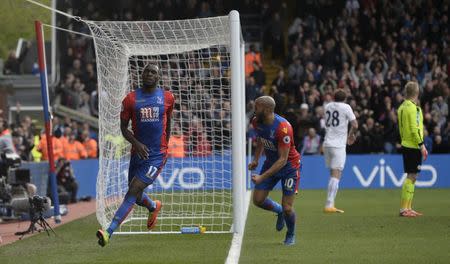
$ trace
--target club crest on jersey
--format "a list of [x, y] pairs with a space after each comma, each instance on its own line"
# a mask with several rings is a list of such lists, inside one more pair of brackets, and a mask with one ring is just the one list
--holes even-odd
[[283, 127], [282, 130], [283, 133], [287, 134], [287, 130], [288, 132], [287, 127]]
[[283, 141], [285, 144], [289, 144], [290, 142], [290, 138], [287, 134], [284, 138], [283, 136]]
[[157, 97], [157, 104], [163, 104], [163, 99], [161, 97]]
[[140, 108], [140, 121], [143, 122], [155, 122], [159, 121], [159, 107], [142, 107], [144, 108]]

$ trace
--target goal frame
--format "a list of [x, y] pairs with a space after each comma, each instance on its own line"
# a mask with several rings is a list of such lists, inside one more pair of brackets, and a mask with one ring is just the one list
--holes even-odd
[[[231, 94], [231, 165], [232, 170], [231, 174], [232, 180], [232, 223], [230, 231], [206, 231], [206, 233], [227, 233], [231, 232], [243, 235], [247, 211], [245, 207], [246, 202], [246, 173], [245, 132], [246, 128], [245, 119], [245, 76], [244, 72], [245, 46], [242, 35], [239, 15], [238, 11], [233, 10], [228, 14], [229, 30], [229, 47], [231, 76], [230, 80]], [[174, 231], [123, 232], [119, 231], [114, 234], [155, 234], [178, 233]], [[93, 38], [95, 43], [97, 38], [92, 31]], [[94, 21], [84, 21], [88, 23], [94, 23]], [[101, 173], [101, 169], [98, 176], [102, 178]], [[97, 189], [104, 187], [97, 185]], [[97, 210], [99, 210], [99, 205], [97, 201]]]

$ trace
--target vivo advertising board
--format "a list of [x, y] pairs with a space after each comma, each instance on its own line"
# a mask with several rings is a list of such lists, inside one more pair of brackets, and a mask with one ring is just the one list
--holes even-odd
[[[150, 191], [155, 188], [167, 190], [194, 189], [232, 189], [232, 169], [230, 156], [213, 156], [206, 158], [199, 158], [169, 159], [163, 172], [156, 180]], [[342, 179], [340, 183], [340, 188], [399, 188], [404, 180], [402, 157], [398, 155], [348, 155]], [[450, 188], [450, 155], [430, 155], [422, 166], [422, 171], [416, 183], [416, 187], [441, 188]], [[303, 156], [302, 163], [300, 189], [323, 189], [327, 187], [329, 176], [329, 172], [325, 165], [323, 156]], [[95, 197], [96, 179], [98, 171], [98, 160], [71, 161], [79, 186], [78, 196], [84, 196], [89, 195]], [[32, 170], [33, 183], [47, 183], [47, 163], [29, 163], [25, 166]], [[121, 182], [125, 184], [128, 176], [128, 172], [125, 167], [120, 174], [122, 178]], [[249, 175], [242, 175], [247, 178], [248, 187], [253, 187], [250, 181]], [[260, 160], [259, 168], [252, 173], [258, 173], [264, 161]], [[43, 186], [44, 191], [46, 186]]]

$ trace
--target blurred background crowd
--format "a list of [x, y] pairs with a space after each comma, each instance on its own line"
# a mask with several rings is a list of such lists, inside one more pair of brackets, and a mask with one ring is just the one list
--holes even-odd
[[[348, 153], [396, 153], [400, 147], [396, 111], [403, 100], [403, 86], [409, 80], [418, 81], [421, 90], [420, 103], [424, 113], [425, 145], [430, 153], [450, 153], [450, 120], [448, 116], [450, 59], [448, 9], [449, 2], [444, 0], [394, 1], [381, 0], [313, 1], [285, 1], [253, 0], [235, 1], [215, 0], [211, 1], [189, 0], [125, 1], [115, 6], [108, 1], [66, 0], [61, 2], [60, 9], [89, 20], [166, 20], [207, 17], [226, 14], [233, 9], [239, 10], [242, 16], [246, 14], [256, 14], [261, 34], [260, 40], [248, 43], [246, 58], [246, 77], [245, 88], [248, 120], [253, 113], [254, 99], [263, 94], [273, 96], [277, 104], [276, 112], [288, 119], [293, 126], [297, 148], [305, 154], [320, 154], [324, 135], [324, 105], [332, 100], [334, 89], [343, 88], [349, 96], [347, 101], [353, 109], [360, 127], [356, 143], [348, 148]], [[59, 40], [61, 79], [53, 94], [55, 101], [87, 115], [98, 117], [98, 91], [95, 54], [91, 38], [65, 32]], [[229, 140], [229, 135], [225, 133], [231, 124], [214, 124], [205, 124], [196, 122], [174, 129], [175, 138], [179, 139], [183, 150], [201, 155], [210, 153], [216, 141], [214, 136], [206, 131], [205, 126], [211, 126], [221, 131], [218, 135], [224, 140]], [[79, 152], [77, 158], [92, 157], [86, 142], [96, 138], [96, 132], [88, 125], [68, 119], [62, 120], [56, 119], [53, 128], [55, 135], [66, 142], [80, 142], [70, 152]], [[32, 160], [31, 150], [40, 143], [34, 139], [32, 124], [28, 117], [17, 118], [11, 128], [16, 146], [24, 160]], [[229, 114], [230, 101], [220, 100], [227, 91], [219, 91], [210, 106], [212, 110], [211, 119]], [[62, 17], [58, 20], [59, 26], [90, 35], [88, 27], [84, 24]], [[4, 74], [20, 74], [17, 64], [22, 60], [11, 54], [4, 66]], [[224, 81], [230, 72], [216, 72], [209, 76], [202, 76], [211, 80]], [[197, 83], [176, 84], [168, 83], [171, 88], [186, 85], [186, 89], [200, 89]], [[190, 64], [190, 69], [202, 68]], [[253, 135], [249, 126], [249, 138]], [[65, 150], [68, 143], [62, 143]]]

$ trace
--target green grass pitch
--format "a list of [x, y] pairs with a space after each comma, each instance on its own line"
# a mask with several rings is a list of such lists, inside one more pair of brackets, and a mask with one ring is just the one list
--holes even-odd
[[[338, 192], [337, 205], [345, 210], [345, 214], [324, 215], [322, 211], [325, 194], [325, 190], [315, 190], [301, 191], [294, 203], [298, 217], [297, 228], [297, 244], [290, 247], [283, 246], [281, 242], [284, 238], [285, 230], [277, 232], [274, 227], [276, 218], [273, 213], [267, 212], [250, 205], [249, 212], [241, 254], [240, 263], [431, 263], [450, 263], [450, 189], [416, 189], [414, 204], [416, 209], [424, 213], [423, 217], [411, 219], [397, 217], [400, 191], [396, 190], [342, 190]], [[95, 234], [98, 225], [94, 215], [56, 228], [57, 237], [41, 234], [12, 244], [0, 247], [0, 263], [149, 263], [224, 263], [231, 243], [232, 234], [177, 235], [142, 235], [114, 236], [109, 245], [103, 249], [97, 245]], [[279, 201], [280, 192], [273, 192], [272, 197]]]

